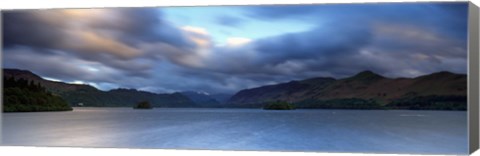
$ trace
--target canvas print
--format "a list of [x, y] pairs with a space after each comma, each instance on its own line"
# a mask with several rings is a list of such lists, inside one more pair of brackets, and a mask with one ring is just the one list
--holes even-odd
[[341, 4], [215, 6], [65, 9], [27, 10], [2, 11], [3, 23], [2, 72], [3, 76], [2, 99], [3, 113], [1, 145], [182, 149], [329, 152], [427, 154], [468, 154], [467, 123], [467, 32], [468, 2], [438, 3], [387, 3]]

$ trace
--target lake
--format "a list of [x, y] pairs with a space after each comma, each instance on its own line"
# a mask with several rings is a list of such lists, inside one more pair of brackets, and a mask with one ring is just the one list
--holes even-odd
[[363, 153], [398, 153], [421, 154], [467, 154], [468, 147], [467, 130], [467, 111], [421, 111], [399, 110], [290, 110], [228, 109], [159, 108], [151, 110], [136, 110], [129, 108], [74, 108], [74, 111], [68, 112], [8, 113], [3, 114], [2, 145], [62, 146], [146, 148], [183, 149], [245, 150], [276, 151], [303, 151]]

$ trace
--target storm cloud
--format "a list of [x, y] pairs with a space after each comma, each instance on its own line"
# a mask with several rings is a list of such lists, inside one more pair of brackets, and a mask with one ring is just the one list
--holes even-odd
[[[237, 6], [238, 12], [227, 15], [219, 14], [210, 20], [187, 21], [183, 23], [168, 20], [169, 12], [158, 8], [69, 9], [61, 10], [36, 10], [8, 11], [3, 13], [4, 55], [3, 66], [9, 68], [18, 68], [30, 70], [42, 76], [69, 82], [79, 81], [91, 84], [103, 89], [110, 89], [118, 87], [133, 88], [158, 92], [170, 92], [191, 90], [215, 93], [233, 93], [239, 90], [263, 85], [315, 77], [328, 77], [343, 78], [365, 70], [370, 70], [389, 77], [413, 77], [440, 71], [448, 71], [466, 74], [467, 64], [467, 3], [455, 3], [406, 3], [360, 4], [293, 5], [271, 6]], [[217, 43], [219, 34], [211, 30], [227, 26], [237, 29], [251, 27], [265, 28], [264, 21], [272, 22], [272, 29], [279, 27], [295, 27], [296, 22], [312, 26], [305, 30], [293, 32], [280, 32], [276, 35], [257, 37], [254, 32], [246, 32], [229, 36], [223, 44]], [[194, 25], [206, 21], [209, 27], [202, 27]], [[295, 21], [285, 26], [285, 21]]]

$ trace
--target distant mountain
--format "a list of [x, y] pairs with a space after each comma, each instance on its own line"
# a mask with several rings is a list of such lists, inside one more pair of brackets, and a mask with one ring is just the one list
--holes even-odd
[[72, 106], [77, 106], [81, 105], [85, 106], [104, 107], [131, 107], [135, 104], [141, 101], [148, 101], [155, 107], [195, 107], [195, 104], [187, 97], [179, 93], [167, 94], [159, 94], [136, 90], [134, 89], [116, 89], [108, 91], [102, 91], [90, 85], [71, 84], [46, 80], [35, 74], [27, 70], [11, 69], [3, 69], [3, 74], [4, 78], [25, 79], [29, 81], [33, 81], [36, 85], [38, 83], [54, 94], [58, 95], [67, 101]]
[[232, 94], [218, 93], [216, 94], [211, 94], [210, 97], [214, 98], [216, 100], [221, 104], [222, 104], [222, 105], [227, 103], [230, 98], [231, 96], [232, 98]]
[[[467, 78], [465, 74], [456, 74], [449, 72], [440, 72], [413, 78], [388, 78], [369, 71], [363, 71], [351, 77], [342, 79], [326, 78], [316, 78], [277, 84], [242, 90], [232, 96], [228, 102], [230, 106], [243, 107], [262, 107], [265, 103], [273, 101], [286, 101], [291, 103], [295, 103], [301, 108], [366, 108], [384, 108], [409, 109], [466, 109], [467, 83]], [[359, 103], [353, 106], [343, 106], [343, 102], [348, 104]]]
[[212, 97], [208, 94], [204, 92], [186, 91], [184, 92], [180, 92], [180, 94], [182, 94], [187, 97], [194, 102], [197, 106], [202, 107], [217, 107], [221, 104], [216, 99]]

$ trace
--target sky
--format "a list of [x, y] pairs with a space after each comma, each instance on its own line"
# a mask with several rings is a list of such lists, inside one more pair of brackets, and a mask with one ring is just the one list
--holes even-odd
[[3, 18], [3, 68], [13, 68], [29, 70], [47, 79], [79, 84], [89, 84], [103, 90], [119, 88], [132, 88], [159, 93], [169, 93], [181, 91], [200, 91], [210, 93], [227, 93], [232, 94], [243, 89], [316, 77], [326, 77], [343, 78], [368, 70], [389, 77], [414, 77], [441, 71], [447, 71], [466, 74], [467, 70], [467, 22], [468, 2], [453, 2], [451, 3], [385, 3], [351, 4], [289, 5], [215, 6], [193, 7], [119, 8], [31, 10], [14, 10], [2, 12]]

